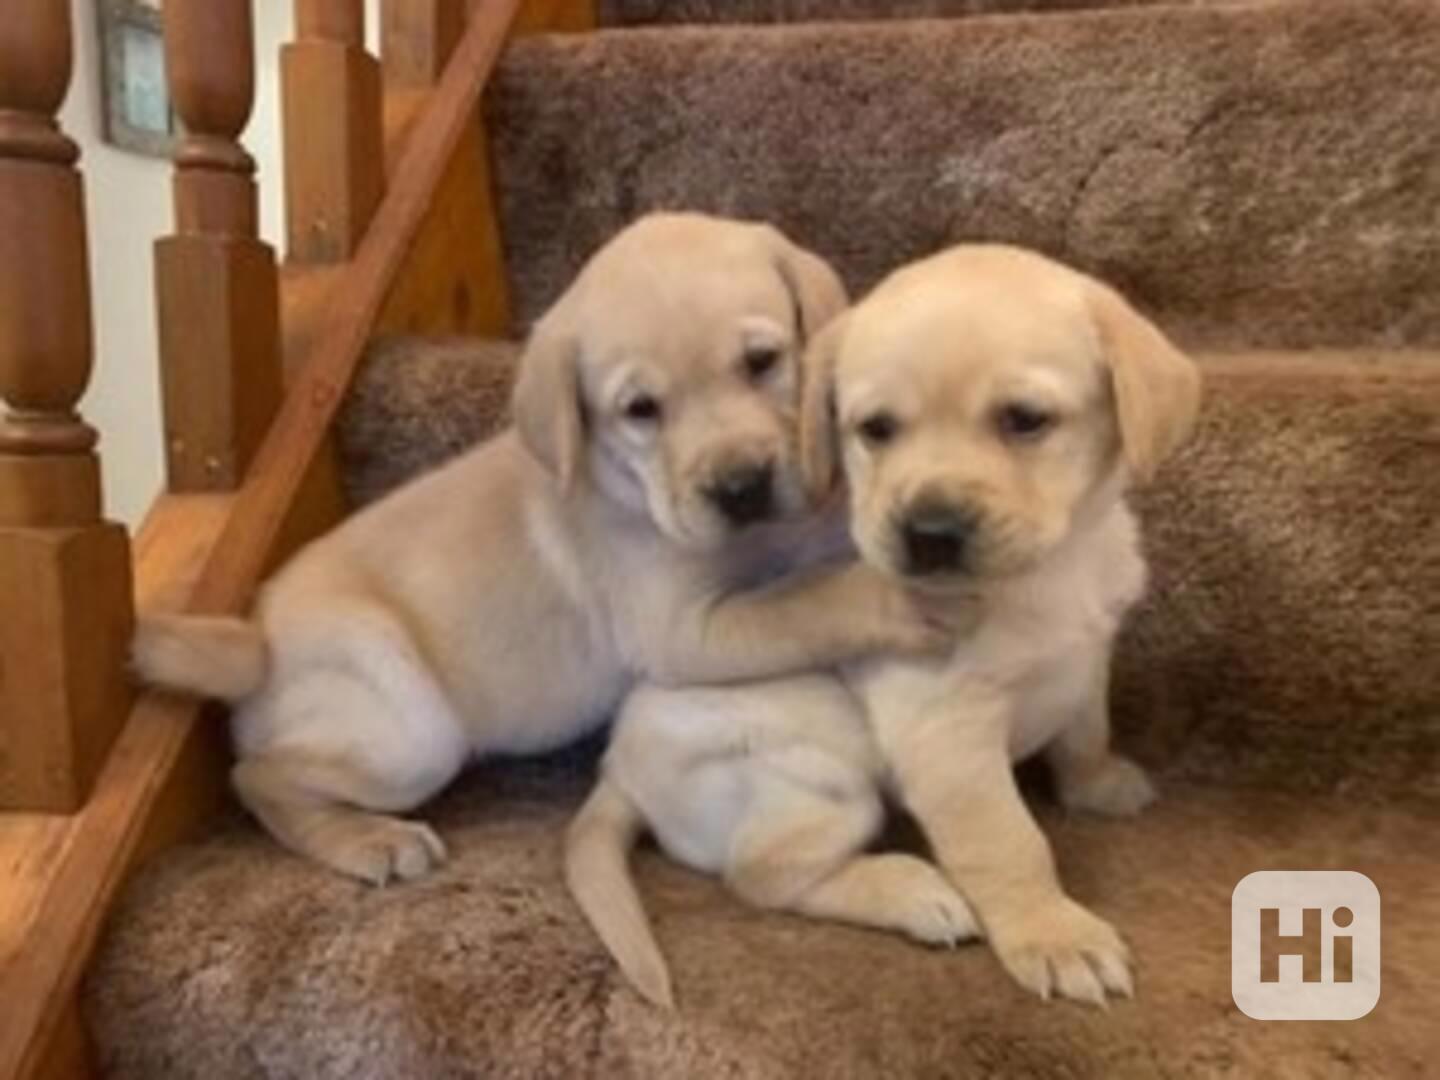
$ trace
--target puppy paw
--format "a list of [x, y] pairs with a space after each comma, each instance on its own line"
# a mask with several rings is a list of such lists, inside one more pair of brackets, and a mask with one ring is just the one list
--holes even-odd
[[979, 925], [971, 907], [936, 867], [914, 856], [895, 854], [875, 857], [890, 860], [893, 880], [890, 892], [892, 921], [896, 930], [923, 944], [950, 947], [979, 936]]
[[1059, 799], [1067, 809], [1114, 817], [1134, 816], [1157, 799], [1157, 791], [1141, 767], [1129, 759], [1111, 754], [1098, 766], [1079, 775], [1061, 780], [1058, 786]]
[[444, 863], [447, 857], [446, 848], [437, 834], [425, 823], [375, 816], [347, 823], [344, 836], [334, 837], [321, 854], [322, 861], [339, 872], [377, 886], [383, 886], [393, 880], [409, 881], [423, 877]]
[[974, 620], [969, 611], [945, 603], [927, 599], [861, 562], [846, 570], [847, 609], [868, 621], [866, 650], [914, 655], [943, 655], [952, 651], [956, 640]]
[[1105, 1007], [1108, 995], [1134, 996], [1129, 950], [1113, 927], [1066, 897], [1060, 896], [1015, 918], [1008, 916], [991, 924], [989, 938], [1004, 968], [1020, 985], [1046, 1000], [1056, 996]]

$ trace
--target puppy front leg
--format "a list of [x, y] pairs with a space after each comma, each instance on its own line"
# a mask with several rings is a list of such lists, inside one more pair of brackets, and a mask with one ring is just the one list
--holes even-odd
[[916, 716], [878, 718], [877, 733], [899, 795], [925, 831], [940, 865], [974, 908], [1000, 962], [1018, 983], [1046, 999], [1053, 994], [1102, 1005], [1108, 993], [1132, 994], [1128, 950], [1114, 928], [1070, 899], [1061, 889], [1049, 845], [1031, 816], [1015, 784], [1007, 743], [1005, 707], [997, 701], [971, 709], [940, 702]]
[[648, 642], [647, 675], [662, 686], [757, 680], [837, 665], [875, 652], [938, 653], [950, 647], [954, 635], [925, 612], [905, 590], [859, 562], [825, 568], [757, 590], [705, 597], [683, 607], [669, 627], [658, 627]]
[[1067, 809], [1118, 817], [1133, 816], [1157, 798], [1156, 789], [1138, 764], [1110, 750], [1109, 684], [1110, 658], [1108, 647], [1098, 658], [1092, 675], [1090, 691], [1078, 716], [1044, 752], [1055, 780], [1058, 797]]

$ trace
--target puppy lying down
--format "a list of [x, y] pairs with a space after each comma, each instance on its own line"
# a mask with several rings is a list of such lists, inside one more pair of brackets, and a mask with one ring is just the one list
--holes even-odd
[[515, 427], [373, 504], [300, 552], [264, 589], [252, 619], [157, 616], [142, 624], [133, 647], [137, 669], [152, 682], [232, 700], [236, 794], [281, 843], [339, 872], [375, 883], [427, 874], [446, 856], [442, 841], [426, 824], [399, 817], [432, 797], [476, 755], [538, 752], [568, 743], [604, 721], [638, 677], [683, 684], [761, 678], [840, 662], [879, 648], [924, 651], [949, 643], [896, 586], [857, 563], [829, 566], [769, 588], [746, 588], [815, 534], [795, 450], [802, 344], [847, 303], [832, 269], [770, 227], [689, 214], [661, 214], [642, 219], [605, 244], [541, 321], [529, 340], [514, 394]]
[[[822, 333], [807, 350], [802, 430], [806, 472], [818, 494], [829, 486], [839, 457], [849, 491], [852, 538], [864, 561], [942, 605], [974, 609], [979, 621], [945, 658], [864, 658], [838, 671], [728, 687], [636, 690], [624, 703], [598, 785], [573, 824], [567, 841], [566, 876], [578, 902], [632, 983], [656, 1004], [672, 1003], [670, 978], [625, 865], [628, 849], [644, 826], [678, 862], [722, 877], [738, 896], [757, 905], [892, 930], [930, 944], [984, 935], [1011, 976], [1036, 993], [1096, 1002], [1133, 991], [1129, 952], [1114, 928], [1062, 892], [1049, 847], [1017, 791], [1011, 763], [1043, 751], [1067, 808], [1131, 815], [1155, 797], [1144, 772], [1109, 749], [1107, 678], [1113, 636], [1146, 582], [1137, 525], [1122, 496], [1130, 481], [1145, 479], [1189, 432], [1199, 403], [1199, 372], [1155, 328], [1105, 285], [1032, 253], [1000, 246], [962, 246], [899, 270]], [[882, 822], [881, 792], [888, 789], [917, 817], [941, 868], [910, 855], [865, 853]]]

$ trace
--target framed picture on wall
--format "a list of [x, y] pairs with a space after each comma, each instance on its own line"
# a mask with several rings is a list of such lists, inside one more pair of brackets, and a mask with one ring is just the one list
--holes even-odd
[[101, 81], [105, 139], [118, 147], [147, 155], [171, 157], [179, 127], [170, 102], [165, 72], [161, 0], [96, 0], [103, 73]]

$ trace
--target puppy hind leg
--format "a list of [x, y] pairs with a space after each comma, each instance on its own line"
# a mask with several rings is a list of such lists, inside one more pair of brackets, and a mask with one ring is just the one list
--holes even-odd
[[752, 904], [822, 919], [899, 932], [926, 943], [951, 944], [977, 935], [976, 921], [968, 905], [935, 867], [913, 856], [902, 854], [858, 855], [877, 831], [884, 811], [873, 790], [838, 801], [801, 788], [785, 788], [782, 797], [757, 808], [738, 835], [726, 878], [733, 891]]
[[441, 840], [429, 826], [363, 808], [393, 802], [394, 794], [381, 780], [340, 763], [294, 754], [271, 754], [241, 759], [232, 771], [232, 782], [241, 801], [282, 844], [343, 874], [375, 885], [418, 878], [442, 864], [447, 853]]
[[1133, 816], [1157, 799], [1157, 792], [1140, 765], [1111, 750], [1108, 696], [1109, 680], [1109, 650], [1099, 660], [1090, 691], [1079, 715], [1046, 749], [1045, 756], [1054, 777], [1058, 798], [1067, 809], [1114, 817]]
[[333, 602], [325, 612], [287, 630], [280, 674], [268, 692], [240, 707], [231, 725], [240, 759], [231, 776], [241, 800], [284, 845], [341, 873], [376, 884], [422, 876], [445, 860], [445, 848], [429, 826], [387, 815], [412, 809], [438, 792], [456, 775], [469, 755], [467, 741], [443, 693], [402, 628], [371, 607]]
[[754, 799], [745, 818], [735, 834], [725, 875], [727, 883], [738, 896], [757, 907], [789, 910], [800, 897], [862, 850], [876, 836], [883, 818], [883, 809], [877, 794], [867, 791], [844, 799], [830, 798], [770, 773], [756, 780]]
[[972, 909], [936, 867], [915, 856], [900, 852], [857, 856], [795, 899], [793, 909], [813, 917], [895, 931], [925, 944], [951, 946], [979, 936], [979, 926]]

